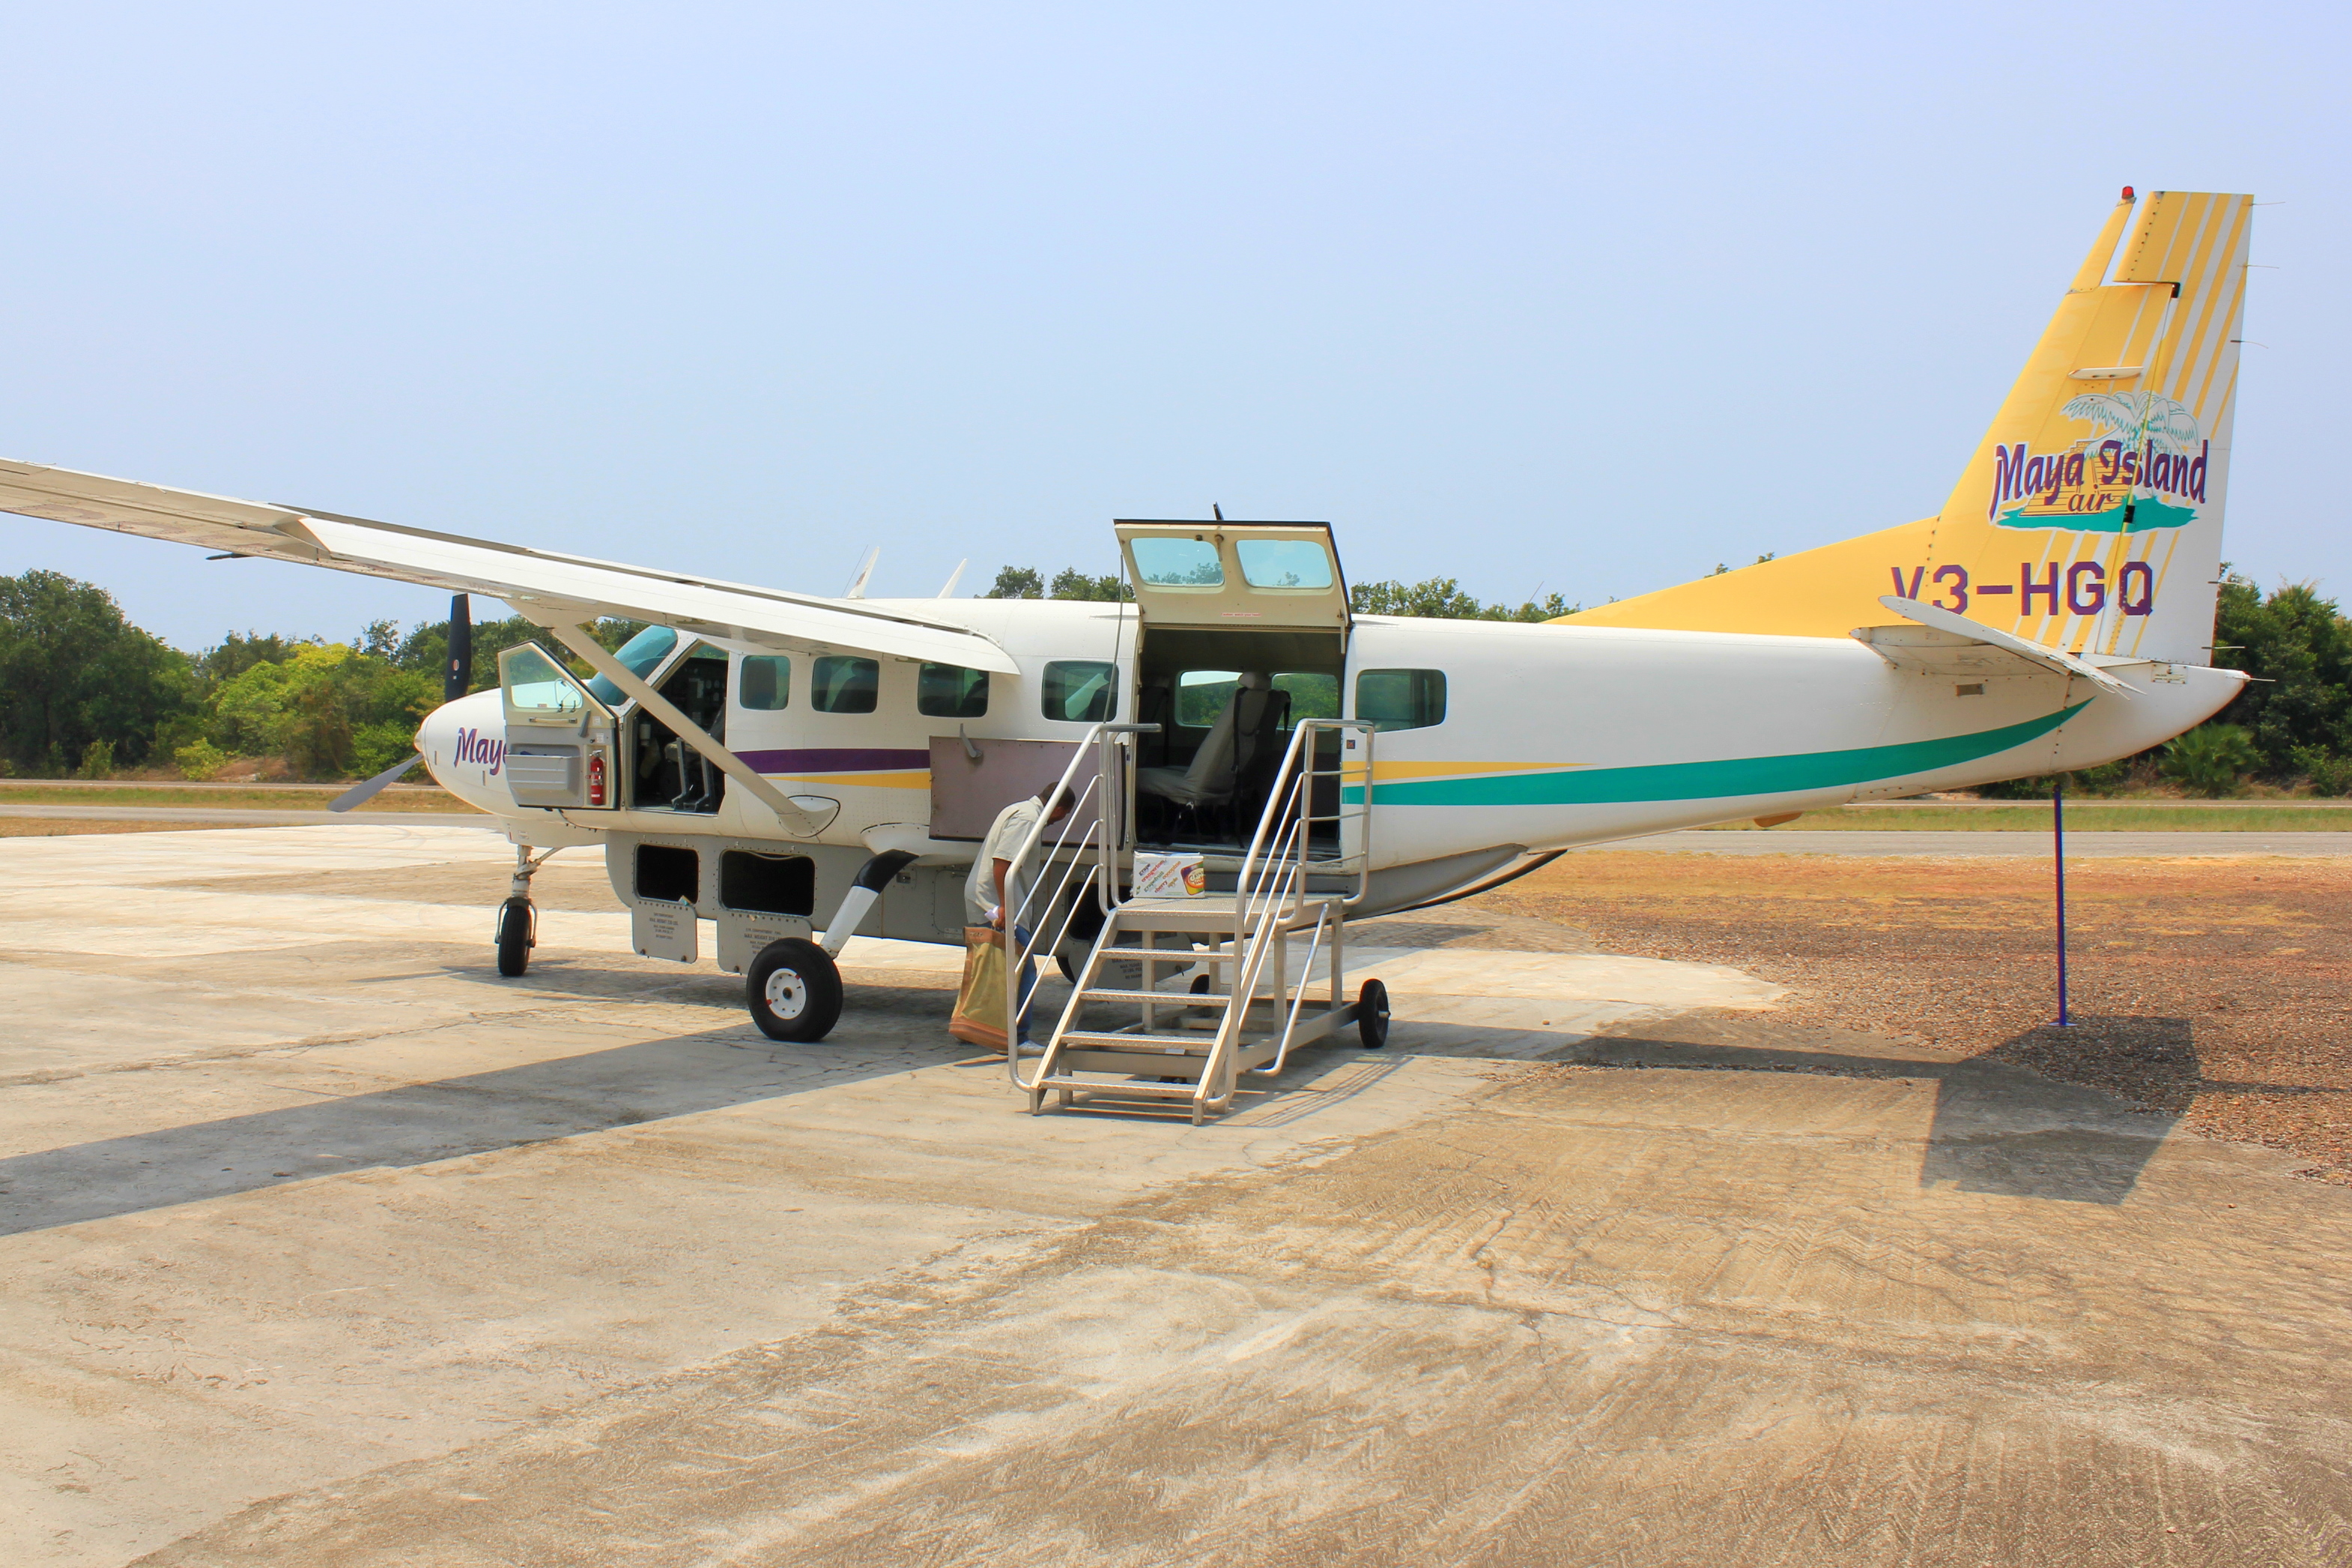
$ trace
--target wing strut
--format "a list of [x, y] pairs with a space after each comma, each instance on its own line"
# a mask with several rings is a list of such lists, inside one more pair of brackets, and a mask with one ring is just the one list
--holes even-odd
[[547, 629], [567, 648], [675, 732], [684, 741], [773, 811], [787, 831], [802, 837], [814, 837], [826, 821], [808, 812], [612, 656], [583, 625], [550, 622]]

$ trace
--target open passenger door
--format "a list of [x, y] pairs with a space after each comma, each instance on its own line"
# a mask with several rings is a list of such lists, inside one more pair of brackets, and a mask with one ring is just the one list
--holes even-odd
[[1212, 854], [1237, 852], [1249, 841], [1298, 720], [1339, 716], [1349, 619], [1346, 585], [1328, 524], [1219, 521], [1118, 520], [1114, 526], [1138, 605], [1136, 717], [1158, 730], [1142, 737], [1137, 779], [1137, 831], [1139, 841], [1197, 848]]

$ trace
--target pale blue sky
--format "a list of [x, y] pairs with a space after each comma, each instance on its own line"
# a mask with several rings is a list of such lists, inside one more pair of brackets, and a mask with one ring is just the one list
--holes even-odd
[[[11, 8], [0, 151], [10, 235], [0, 253], [0, 455], [821, 592], [839, 592], [868, 544], [884, 549], [873, 592], [931, 594], [961, 556], [972, 592], [1003, 562], [1110, 570], [1114, 515], [1329, 518], [1353, 578], [1454, 576], [1484, 598], [1556, 589], [1591, 603], [1908, 519], [1937, 507], [2121, 185], [2255, 192], [2257, 230], [2227, 554], [2261, 578], [2309, 577], [2352, 599], [2339, 434], [2320, 384], [2347, 350], [2347, 32], [2338, 6], [782, 6], [102, 5]], [[0, 572], [47, 566], [107, 585], [139, 622], [191, 648], [246, 626], [346, 637], [371, 617], [436, 617], [430, 591], [0, 516]]]

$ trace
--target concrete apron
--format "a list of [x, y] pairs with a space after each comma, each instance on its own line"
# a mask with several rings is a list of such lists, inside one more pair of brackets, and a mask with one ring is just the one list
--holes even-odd
[[[799, 1562], [1815, 1561], [2336, 1562], [2346, 1557], [2345, 1200], [2265, 1152], [2206, 1143], [2018, 1073], [1822, 1057], [1825, 1072], [1623, 1071], [1496, 1057], [1638, 1054], [1583, 1038], [1605, 1024], [1769, 1004], [1773, 990], [1734, 971], [1587, 955], [1358, 950], [1399, 999], [1391, 1051], [1318, 1050], [1221, 1123], [1022, 1113], [996, 1065], [968, 1066], [941, 1027], [956, 955], [899, 944], [852, 944], [853, 1003], [832, 1040], [778, 1047], [742, 1020], [737, 980], [634, 958], [621, 915], [549, 909], [531, 976], [499, 981], [486, 939], [509, 851], [463, 827], [335, 827], [18, 841], [1, 945], [5, 1250], [0, 1450], [12, 1563], [363, 1563]], [[473, 869], [482, 892], [469, 904], [384, 896]]]

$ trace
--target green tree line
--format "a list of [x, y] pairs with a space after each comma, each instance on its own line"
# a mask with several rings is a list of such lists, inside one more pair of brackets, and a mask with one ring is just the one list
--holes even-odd
[[[411, 750], [415, 727], [442, 699], [448, 622], [420, 622], [404, 632], [390, 620], [372, 622], [348, 643], [231, 632], [217, 644], [193, 654], [171, 646], [129, 621], [106, 591], [55, 572], [37, 570], [0, 579], [0, 770], [20, 777], [108, 777], [121, 772], [171, 769], [194, 778], [214, 778], [241, 760], [299, 779], [334, 779], [378, 772]], [[472, 691], [496, 685], [498, 652], [542, 634], [531, 622], [513, 616], [474, 624]], [[608, 621], [596, 630], [614, 647], [642, 623]]]

